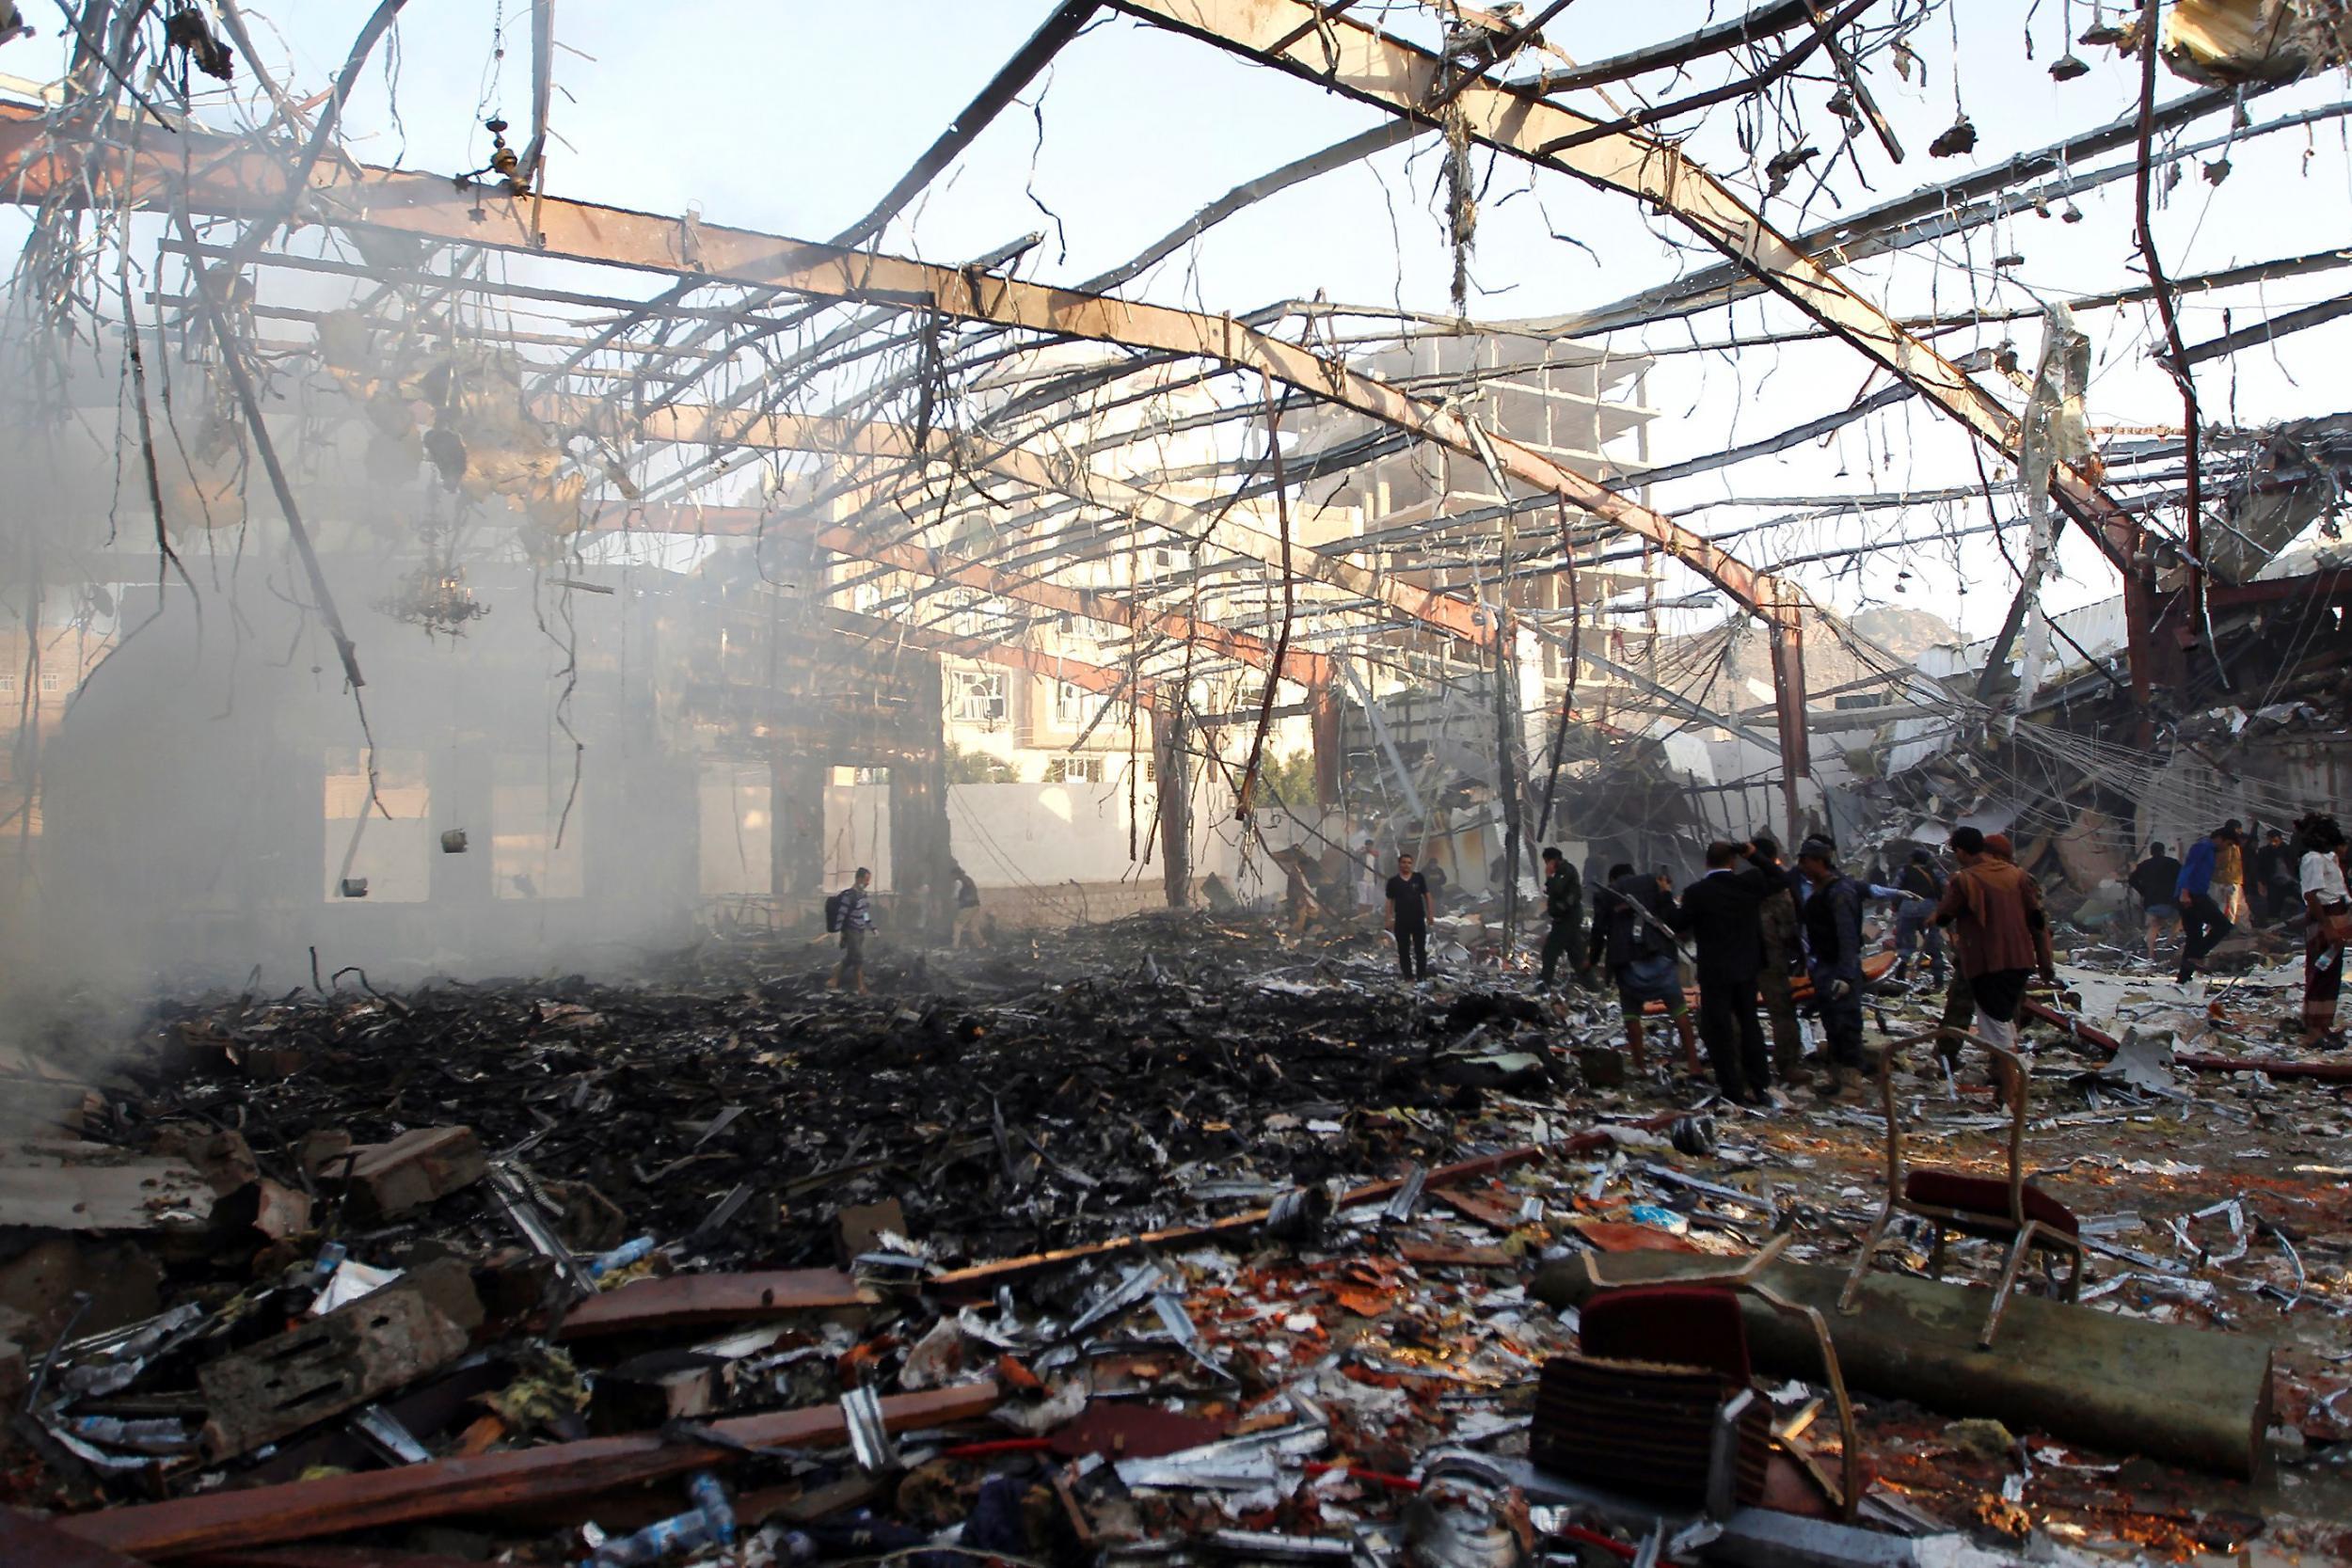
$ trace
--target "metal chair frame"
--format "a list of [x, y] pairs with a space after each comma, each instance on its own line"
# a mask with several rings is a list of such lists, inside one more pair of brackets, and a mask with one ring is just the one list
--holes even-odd
[[[1764, 1284], [1757, 1275], [1789, 1245], [1794, 1236], [1784, 1231], [1749, 1258], [1726, 1269], [1676, 1275], [1668, 1279], [1612, 1280], [1602, 1276], [1598, 1254], [1587, 1252], [1583, 1258], [1587, 1277], [1597, 1291], [1654, 1285], [1719, 1285], [1753, 1294], [1774, 1310], [1805, 1319], [1814, 1335], [1837, 1413], [1841, 1438], [1840, 1479], [1834, 1487], [1808, 1460], [1807, 1465], [1831, 1496], [1843, 1519], [1851, 1520], [1859, 1508], [1861, 1489], [1859, 1440], [1849, 1393], [1825, 1318], [1820, 1309], [1792, 1301]], [[1719, 1419], [1708, 1513], [1716, 1518], [1727, 1517], [1731, 1503], [1730, 1465], [1739, 1415], [1755, 1395], [1748, 1389], [1726, 1405]]]
[[1958, 1209], [1915, 1201], [1904, 1196], [1906, 1171], [1901, 1123], [1896, 1104], [1891, 1070], [1898, 1054], [1912, 1046], [1951, 1037], [1941, 1028], [1906, 1037], [1885, 1047], [1877, 1073], [1886, 1127], [1887, 1191], [1882, 1213], [1872, 1226], [1838, 1302], [1838, 1311], [1849, 1316], [1858, 1310], [1854, 1299], [1898, 1212], [1928, 1220], [1935, 1228], [1928, 1270], [1931, 1277], [1941, 1278], [1949, 1234], [2005, 1229], [2010, 1244], [1978, 1345], [1990, 1349], [2026, 1256], [2034, 1250], [2070, 1257], [2074, 1264], [2061, 1288], [2063, 1301], [2076, 1301], [2083, 1282], [2086, 1254], [2080, 1240], [2026, 1213], [2024, 1144], [2027, 1119], [2028, 1080], [2025, 1062], [2016, 1053], [1970, 1034], [1958, 1038], [1978, 1045], [2009, 1068], [2004, 1096], [2011, 1116], [2008, 1143], [2008, 1214]]

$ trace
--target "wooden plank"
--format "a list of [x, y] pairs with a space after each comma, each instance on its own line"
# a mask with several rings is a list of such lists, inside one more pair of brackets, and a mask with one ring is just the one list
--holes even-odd
[[1519, 1228], [1520, 1223], [1517, 1213], [1481, 1196], [1451, 1187], [1430, 1189], [1429, 1196], [1477, 1223], [1506, 1235]]
[[[2352, 1083], [2352, 1061], [2322, 1061], [2246, 1059], [2174, 1052], [2173, 1066], [2192, 1070], [2222, 1072], [2261, 1071], [2274, 1078], [2299, 1078], [2326, 1082]], [[2029, 995], [2021, 1002], [2021, 1011], [2027, 1016], [2057, 1025], [2087, 1043], [2113, 1054], [2120, 1047], [2111, 1035]]]
[[206, 1553], [184, 1560], [193, 1568], [482, 1568], [475, 1560], [435, 1554], [419, 1554], [370, 1547], [334, 1546], [293, 1546]]
[[[1260, 1209], [1197, 1226], [1177, 1227], [978, 1264], [932, 1275], [926, 1284], [935, 1290], [960, 1290], [997, 1283], [1077, 1261], [1113, 1256], [1157, 1244], [1198, 1241], [1248, 1233], [1266, 1222], [1270, 1211]], [[1426, 1179], [1429, 1185], [1473, 1179], [1544, 1158], [1544, 1150], [1534, 1146], [1522, 1146], [1432, 1170]], [[1387, 1199], [1401, 1188], [1402, 1182], [1391, 1179], [1354, 1189], [1335, 1201], [1339, 1209]]]
[[1425, 1267], [1513, 1268], [1519, 1260], [1502, 1249], [1493, 1247], [1473, 1247], [1420, 1243], [1407, 1241], [1399, 1244], [1399, 1254], [1407, 1262]]
[[0, 1564], [23, 1564], [32, 1568], [145, 1568], [142, 1563], [117, 1551], [64, 1532], [56, 1522], [12, 1508], [0, 1507]]
[[1629, 1223], [1579, 1217], [1569, 1222], [1572, 1227], [1595, 1247], [1606, 1252], [1655, 1251], [1692, 1254], [1699, 1253], [1701, 1249], [1686, 1240], [1658, 1227]]
[[874, 1306], [880, 1298], [839, 1270], [799, 1270], [731, 1274], [686, 1275], [639, 1280], [600, 1294], [576, 1307], [563, 1323], [557, 1338], [571, 1340], [644, 1329], [724, 1323], [808, 1311]]
[[[120, 1508], [59, 1520], [58, 1528], [88, 1543], [156, 1560], [294, 1542], [427, 1519], [494, 1513], [512, 1507], [583, 1497], [731, 1463], [741, 1455], [732, 1449], [667, 1441], [657, 1433], [578, 1441]], [[846, 1421], [837, 1404], [725, 1419], [710, 1425], [726, 1441], [755, 1448], [832, 1446], [847, 1442]], [[997, 1384], [984, 1382], [881, 1400], [884, 1422], [894, 1432], [982, 1417], [1003, 1398]]]

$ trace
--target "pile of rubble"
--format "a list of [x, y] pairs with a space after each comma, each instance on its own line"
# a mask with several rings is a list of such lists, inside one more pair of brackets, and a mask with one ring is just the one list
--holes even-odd
[[[8, 1500], [0, 1560], [449, 1568], [453, 1562], [1317, 1560], [1481, 1568], [1550, 1560], [1962, 1561], [2116, 1546], [2153, 1553], [2352, 1551], [2352, 1191], [2341, 1082], [2251, 1060], [2203, 1069], [2264, 976], [2206, 1006], [2119, 968], [2069, 970], [2078, 1003], [2041, 1027], [2026, 1160], [2074, 1217], [2091, 1265], [2076, 1303], [2039, 1282], [2007, 1307], [1994, 1350], [1975, 1342], [2004, 1248], [1961, 1240], [1931, 1281], [1928, 1229], [1902, 1219], [1843, 1312], [1848, 1273], [1886, 1198], [1885, 1120], [1873, 1104], [1737, 1112], [1677, 1075], [1628, 1080], [1592, 1002], [1544, 1000], [1490, 969], [1410, 990], [1385, 974], [1375, 935], [1303, 954], [1245, 919], [1158, 916], [1073, 934], [1053, 950], [877, 961], [874, 997], [825, 991], [823, 948], [743, 945], [690, 954], [657, 984], [519, 983], [216, 1000], [169, 1008], [97, 1073], [59, 1049], [16, 1062], [0, 1201], [0, 1393], [12, 1410]], [[1697, 1447], [1677, 1449], [1676, 1399], [1602, 1356], [1607, 1299], [1630, 1284], [1738, 1278], [1740, 1377], [1700, 1380]], [[1945, 1073], [1924, 1049], [1902, 1055], [1887, 1081], [1913, 1160], [1998, 1171], [2009, 1122], [1984, 1072]], [[1935, 1005], [1898, 991], [1880, 999], [1883, 1033], [1908, 1035]]]

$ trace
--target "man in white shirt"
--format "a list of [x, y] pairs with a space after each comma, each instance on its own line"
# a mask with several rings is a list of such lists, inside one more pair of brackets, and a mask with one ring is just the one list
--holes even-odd
[[2301, 1044], [2308, 1049], [2341, 1043], [2334, 1031], [2347, 935], [2352, 937], [2352, 898], [2348, 898], [2343, 859], [2346, 839], [2333, 818], [2313, 813], [2297, 824], [2297, 841], [2303, 850], [2299, 870], [2299, 885], [2308, 917]]

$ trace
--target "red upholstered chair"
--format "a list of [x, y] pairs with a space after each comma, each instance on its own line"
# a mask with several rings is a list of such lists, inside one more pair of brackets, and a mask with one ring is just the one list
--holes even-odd
[[2033, 1251], [2072, 1258], [2073, 1266], [2059, 1287], [2064, 1300], [2078, 1300], [2085, 1262], [2078, 1220], [2060, 1201], [2029, 1182], [2024, 1164], [2024, 1140], [2027, 1118], [2028, 1075], [2018, 1054], [1973, 1036], [1963, 1037], [1986, 1050], [1994, 1060], [1996, 1083], [2010, 1114], [2006, 1176], [1978, 1175], [1953, 1170], [1907, 1167], [1892, 1081], [1892, 1064], [1903, 1049], [1938, 1038], [1940, 1031], [1914, 1035], [1890, 1045], [1880, 1062], [1879, 1080], [1886, 1128], [1887, 1191], [1882, 1213], [1870, 1230], [1838, 1303], [1842, 1313], [1855, 1311], [1854, 1299], [1897, 1212], [1927, 1219], [1934, 1230], [1929, 1273], [1940, 1278], [1949, 1237], [1957, 1234], [2009, 1243], [2009, 1251], [1979, 1342], [1989, 1350], [2026, 1256]]
[[1737, 1295], [1728, 1285], [1666, 1283], [1622, 1287], [1592, 1298], [1581, 1311], [1580, 1345], [1585, 1355], [1618, 1361], [1637, 1361], [1703, 1367], [1743, 1387], [1753, 1382], [1754, 1372]]
[[1838, 1483], [1814, 1470], [1820, 1487], [1844, 1516], [1851, 1518], [1860, 1497], [1859, 1446], [1840, 1366], [1820, 1313], [1780, 1295], [1756, 1277], [1790, 1242], [1785, 1233], [1748, 1259], [1722, 1271], [1659, 1283], [1615, 1283], [1603, 1277], [1600, 1256], [1587, 1253], [1584, 1265], [1595, 1288], [1580, 1309], [1580, 1354], [1548, 1360], [1539, 1383], [1531, 1450], [1538, 1465], [1567, 1477], [1593, 1480], [1631, 1494], [1701, 1503], [1713, 1516], [1765, 1498], [1772, 1459], [1769, 1403], [1756, 1395], [1740, 1293], [1753, 1294], [1774, 1309], [1804, 1317], [1813, 1329], [1841, 1424], [1843, 1474]]

